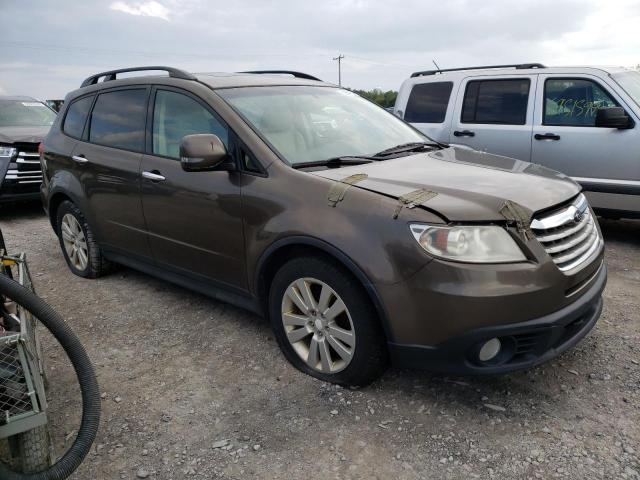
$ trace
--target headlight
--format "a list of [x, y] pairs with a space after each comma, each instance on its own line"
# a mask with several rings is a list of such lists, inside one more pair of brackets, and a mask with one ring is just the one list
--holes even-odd
[[0, 157], [11, 157], [15, 154], [16, 150], [16, 149], [12, 147], [0, 146]]
[[435, 256], [457, 261], [475, 263], [500, 263], [525, 261], [526, 257], [510, 235], [505, 229], [499, 226], [462, 226], [446, 227], [421, 224], [411, 224], [410, 229], [417, 242], [428, 252]]

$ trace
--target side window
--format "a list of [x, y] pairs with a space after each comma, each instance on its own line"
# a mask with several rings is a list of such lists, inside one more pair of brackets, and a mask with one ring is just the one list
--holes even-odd
[[530, 79], [487, 80], [471, 81], [467, 84], [462, 108], [461, 123], [492, 124], [524, 125], [526, 121], [528, 98], [530, 87]]
[[187, 135], [211, 133], [217, 135], [228, 149], [228, 130], [215, 116], [198, 102], [186, 95], [172, 91], [164, 90], [157, 90], [155, 101], [153, 119], [153, 154], [179, 159], [179, 149], [182, 138]]
[[434, 82], [414, 85], [409, 96], [405, 111], [404, 120], [408, 122], [423, 123], [440, 123], [444, 122], [448, 104], [453, 86], [453, 82]]
[[89, 138], [90, 142], [106, 146], [141, 152], [144, 151], [144, 142], [147, 90], [143, 89], [132, 89], [115, 91], [99, 94], [91, 115]]
[[94, 96], [89, 96], [77, 100], [71, 103], [67, 111], [64, 122], [63, 130], [66, 134], [77, 138], [81, 138], [88, 113], [94, 98]]
[[619, 106], [602, 87], [593, 81], [584, 79], [563, 79], [555, 78], [546, 80], [544, 95], [544, 115], [543, 124], [559, 126], [580, 126], [595, 127], [596, 112], [599, 108]]

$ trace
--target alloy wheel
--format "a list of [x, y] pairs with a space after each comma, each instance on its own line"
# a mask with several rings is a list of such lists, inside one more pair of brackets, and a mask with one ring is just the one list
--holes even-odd
[[332, 374], [340, 371], [347, 367], [353, 358], [356, 342], [355, 330], [349, 311], [337, 292], [326, 283], [314, 278], [301, 278], [292, 282], [285, 291], [282, 301], [282, 321], [287, 339], [300, 358], [311, 368], [321, 373]]
[[61, 223], [61, 233], [65, 250], [72, 265], [79, 271], [83, 271], [87, 268], [89, 255], [88, 248], [85, 236], [80, 224], [74, 215], [68, 213], [63, 216]]

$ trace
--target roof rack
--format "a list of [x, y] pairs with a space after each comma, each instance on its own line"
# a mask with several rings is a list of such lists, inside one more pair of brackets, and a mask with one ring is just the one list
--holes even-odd
[[105, 77], [103, 82], [116, 80], [116, 75], [120, 73], [143, 71], [166, 71], [170, 77], [178, 78], [188, 80], [197, 80], [196, 77], [185, 71], [171, 67], [161, 66], [150, 66], [146, 67], [136, 67], [113, 70], [99, 73], [86, 78], [81, 84], [81, 88], [91, 85], [97, 84], [100, 78]]
[[448, 72], [470, 70], [489, 69], [508, 68], [523, 69], [546, 68], [544, 64], [538, 63], [524, 63], [522, 64], [491, 65], [487, 66], [466, 67], [446, 69], [430, 70], [415, 72], [411, 74], [411, 78], [421, 76], [425, 76], [438, 74], [444, 72]]
[[298, 78], [310, 80], [321, 81], [320, 79], [314, 76], [304, 73], [295, 71], [283, 70], [258, 70], [254, 71], [247, 71], [239, 72], [237, 73], [260, 74], [288, 74]]

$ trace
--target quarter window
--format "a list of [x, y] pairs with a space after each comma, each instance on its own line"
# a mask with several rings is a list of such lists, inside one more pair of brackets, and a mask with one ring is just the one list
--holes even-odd
[[153, 154], [179, 159], [179, 149], [183, 137], [192, 134], [216, 134], [228, 149], [228, 130], [213, 114], [197, 101], [186, 95], [168, 90], [158, 90], [155, 99], [153, 122]]
[[88, 96], [74, 101], [69, 107], [66, 114], [64, 122], [63, 131], [72, 137], [81, 138], [89, 111], [94, 98], [94, 96]]
[[595, 127], [596, 111], [600, 108], [619, 106], [602, 87], [593, 81], [584, 79], [548, 79], [545, 83], [544, 106], [544, 125]]
[[453, 82], [436, 82], [415, 85], [411, 91], [407, 104], [405, 112], [404, 119], [409, 122], [420, 123], [440, 123], [444, 122], [447, 109], [453, 85]]
[[133, 89], [131, 90], [121, 90], [104, 93], [99, 95], [91, 115], [89, 142], [112, 147], [141, 152], [144, 150], [144, 139], [147, 89]]
[[490, 80], [470, 81], [467, 85], [463, 102], [461, 119], [461, 123], [522, 125], [526, 123], [527, 108], [530, 83], [530, 79], [508, 79], [504, 80]]

